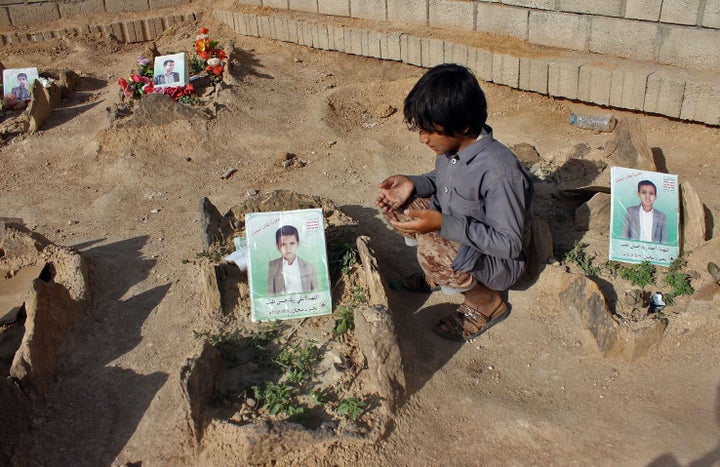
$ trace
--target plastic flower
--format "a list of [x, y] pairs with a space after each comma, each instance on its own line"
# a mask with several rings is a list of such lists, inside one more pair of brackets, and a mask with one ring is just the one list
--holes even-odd
[[207, 59], [207, 65], [213, 68], [214, 68], [220, 65], [221, 62], [219, 58], [215, 57], [214, 57]]
[[138, 64], [144, 67], [145, 66], [147, 66], [150, 62], [150, 60], [144, 57], [140, 56], [138, 58]]

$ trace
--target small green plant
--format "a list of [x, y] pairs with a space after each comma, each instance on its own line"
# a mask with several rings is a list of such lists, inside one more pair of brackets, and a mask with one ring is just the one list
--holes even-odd
[[201, 258], [207, 258], [213, 262], [220, 262], [222, 259], [233, 251], [231, 247], [227, 245], [223, 244], [213, 243], [208, 249], [198, 253], [196, 253], [196, 257]]
[[341, 335], [354, 328], [354, 312], [353, 308], [345, 305], [340, 305], [337, 309], [337, 317], [335, 321], [335, 326], [334, 331], [336, 335]]
[[354, 305], [360, 304], [367, 303], [367, 298], [364, 289], [360, 286], [355, 286], [351, 291], [351, 303]]
[[566, 253], [563, 258], [563, 262], [577, 264], [586, 276], [595, 276], [600, 274], [602, 268], [592, 265], [594, 257], [588, 256], [584, 249], [589, 245], [577, 241], [574, 245], [573, 249]]
[[267, 409], [270, 415], [276, 415], [280, 413], [284, 413], [288, 415], [292, 415], [296, 408], [292, 403], [292, 388], [285, 384], [281, 383], [277, 383], [270, 381], [265, 381], [265, 385], [264, 390], [257, 386], [252, 387], [256, 399], [262, 402], [262, 407]]
[[358, 419], [368, 404], [356, 398], [348, 398], [342, 400], [337, 407], [337, 411], [338, 415], [345, 416], [350, 419], [354, 421]]
[[198, 97], [190, 95], [183, 95], [178, 98], [177, 102], [188, 105], [191, 105], [196, 106], [201, 104], [200, 100]]
[[310, 343], [307, 347], [302, 347], [298, 345], [294, 345], [282, 351], [275, 359], [276, 364], [285, 370], [288, 383], [295, 385], [299, 385], [312, 378], [312, 364], [319, 358], [318, 348], [314, 343]]
[[656, 270], [655, 266], [646, 261], [644, 261], [638, 264], [630, 266], [623, 266], [620, 270], [620, 276], [624, 279], [628, 280], [635, 286], [642, 288], [648, 285], [655, 283], [655, 278]]
[[619, 262], [615, 261], [609, 261], [605, 263], [604, 270], [607, 271], [608, 275], [614, 278], [617, 277], [621, 268], [621, 264]]
[[350, 244], [346, 242], [342, 242], [337, 250], [332, 256], [330, 260], [330, 265], [334, 271], [340, 271], [342, 275], [349, 275], [358, 259], [358, 251]]

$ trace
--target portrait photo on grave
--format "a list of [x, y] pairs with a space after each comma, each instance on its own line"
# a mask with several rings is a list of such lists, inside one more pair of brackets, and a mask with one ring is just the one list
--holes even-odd
[[186, 74], [185, 53], [178, 53], [176, 54], [159, 56], [155, 58], [154, 67], [153, 82], [156, 87], [165, 87], [184, 86], [186, 83]]
[[19, 101], [31, 101], [32, 87], [35, 81], [39, 76], [37, 68], [33, 67], [31, 68], [4, 69], [2, 78], [3, 80], [3, 92], [4, 96], [13, 95]]
[[677, 175], [618, 167], [611, 167], [610, 259], [615, 260], [636, 263], [647, 261], [651, 263], [666, 266], [679, 256], [679, 188]]
[[247, 259], [253, 321], [263, 321], [296, 318], [328, 314], [332, 311], [328, 262], [326, 249], [322, 209], [302, 209], [298, 210], [254, 213], [246, 214]]

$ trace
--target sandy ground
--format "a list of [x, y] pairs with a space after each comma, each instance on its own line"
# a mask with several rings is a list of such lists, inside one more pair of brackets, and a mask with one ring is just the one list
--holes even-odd
[[[70, 68], [83, 76], [83, 85], [55, 111], [39, 133], [10, 135], [0, 148], [0, 217], [21, 217], [27, 226], [56, 243], [79, 249], [89, 262], [95, 306], [67, 335], [56, 378], [44, 402], [35, 406], [31, 432], [17, 448], [14, 464], [23, 465], [114, 465], [140, 461], [148, 465], [192, 465], [196, 459], [185, 427], [177, 387], [179, 369], [199, 345], [191, 332], [207, 326], [196, 268], [183, 262], [201, 251], [198, 201], [207, 196], [223, 213], [251, 190], [287, 189], [329, 198], [362, 224], [387, 281], [397, 280], [415, 267], [413, 251], [383, 225], [373, 204], [379, 181], [392, 173], [419, 173], [432, 169], [433, 156], [404, 125], [399, 112], [383, 118], [388, 105], [401, 110], [404, 96], [424, 70], [415, 67], [238, 36], [208, 16], [201, 23], [223, 44], [233, 40], [238, 51], [234, 86], [217, 96], [216, 117], [134, 129], [109, 127], [106, 108], [118, 99], [117, 78], [128, 75], [146, 45], [122, 45], [101, 37], [82, 37], [0, 49], [0, 60], [8, 69], [36, 65], [40, 70]], [[720, 322], [717, 305], [673, 312], [662, 344], [636, 362], [603, 359], [592, 337], [560, 304], [556, 293], [567, 277], [562, 266], [548, 266], [535, 283], [510, 293], [512, 317], [471, 344], [460, 345], [440, 340], [430, 326], [449, 309], [446, 297], [388, 290], [406, 371], [408, 395], [387, 435], [373, 446], [341, 445], [279, 460], [278, 465], [699, 465], [720, 464]], [[509, 145], [529, 143], [554, 167], [560, 167], [584, 143], [591, 154], [600, 155], [610, 136], [577, 129], [566, 123], [568, 112], [598, 110], [584, 105], [487, 84], [490, 120], [497, 139]], [[669, 171], [692, 183], [707, 206], [712, 234], [719, 232], [712, 220], [720, 215], [720, 191], [711, 168], [720, 149], [720, 129], [616, 111], [618, 118], [639, 117], [655, 156]], [[190, 50], [196, 32], [189, 26], [168, 32], [156, 42], [161, 51]], [[584, 236], [554, 219], [547, 219], [558, 238], [568, 242]], [[308, 164], [284, 169], [278, 162], [280, 153], [292, 153]], [[231, 167], [238, 170], [229, 180], [220, 178]]]

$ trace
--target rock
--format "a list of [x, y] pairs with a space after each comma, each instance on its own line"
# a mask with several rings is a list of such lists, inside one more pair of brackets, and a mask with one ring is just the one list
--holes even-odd
[[50, 101], [50, 95], [47, 93], [39, 80], [35, 80], [33, 85], [32, 98], [29, 108], [29, 121], [28, 132], [35, 132], [39, 130], [42, 124], [47, 118], [51, 114], [52, 108]]
[[58, 83], [61, 89], [61, 97], [65, 98], [69, 96], [81, 83], [81, 79], [79, 75], [75, 72], [71, 70], [63, 70], [58, 73]]
[[597, 285], [585, 276], [575, 274], [575, 278], [569, 280], [559, 294], [562, 305], [573, 313], [582, 327], [591, 332], [604, 356], [609, 357], [621, 357], [628, 361], [632, 361], [646, 354], [653, 347], [659, 344], [668, 323], [667, 319], [647, 319], [637, 322], [617, 321], [608, 309], [605, 299]]
[[[614, 166], [639, 169], [642, 170], [655, 172], [657, 169], [652, 151], [647, 142], [647, 138], [641, 127], [639, 119], [635, 118], [629, 120], [625, 119], [620, 120], [614, 132], [614, 138], [607, 143], [606, 148], [606, 156], [609, 162], [608, 166]], [[609, 170], [605, 170], [592, 184], [604, 186], [610, 186]]]
[[219, 244], [223, 242], [225, 237], [222, 230], [223, 217], [215, 206], [210, 202], [208, 198], [204, 197], [200, 203], [200, 213], [201, 237], [203, 249], [207, 250], [212, 244]]
[[187, 359], [186, 363], [180, 370], [180, 387], [186, 403], [185, 409], [187, 418], [195, 443], [199, 443], [202, 436], [202, 431], [204, 424], [203, 413], [212, 397], [216, 376], [220, 368], [221, 358], [218, 350], [206, 340], [198, 356]]
[[534, 280], [538, 277], [546, 265], [555, 260], [554, 256], [552, 235], [548, 224], [542, 219], [535, 217], [532, 223], [532, 227], [530, 243], [527, 250], [528, 256], [527, 274]]
[[515, 145], [508, 147], [518, 158], [525, 167], [531, 167], [536, 164], [542, 161], [542, 160], [538, 152], [534, 146], [528, 143], [522, 143]]
[[697, 193], [690, 182], [681, 182], [680, 187], [681, 203], [682, 209], [681, 213], [682, 251], [684, 252], [693, 250], [706, 241], [706, 224], [705, 207]]
[[374, 109], [372, 113], [373, 117], [378, 118], [388, 118], [394, 114], [398, 110], [390, 104], [381, 104]]
[[714, 293], [714, 287], [718, 287], [715, 279], [708, 270], [708, 263], [711, 262], [720, 265], [720, 237], [716, 237], [696, 247], [691, 251], [685, 251], [684, 256], [687, 260], [687, 265], [686, 269], [690, 271], [696, 271], [700, 273], [699, 279], [692, 281], [694, 287], [698, 292], [694, 295], [695, 297], [701, 288], [707, 284], [714, 286], [709, 288], [710, 294]]
[[592, 198], [577, 208], [575, 212], [575, 224], [578, 229], [586, 231], [590, 230], [594, 231], [609, 232], [611, 203], [611, 195], [599, 192], [592, 196]]

